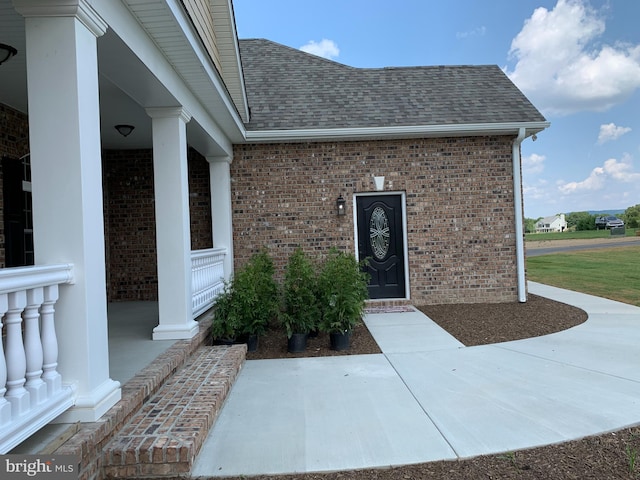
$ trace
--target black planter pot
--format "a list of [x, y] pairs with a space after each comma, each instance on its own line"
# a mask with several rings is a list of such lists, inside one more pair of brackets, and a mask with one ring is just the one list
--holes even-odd
[[247, 344], [247, 351], [250, 352], [254, 352], [257, 350], [258, 346], [258, 335], [249, 335], [246, 342]]
[[339, 351], [346, 350], [350, 348], [350, 344], [351, 330], [346, 332], [334, 333], [330, 333], [330, 346], [331, 350]]
[[298, 353], [306, 351], [307, 341], [307, 334], [299, 333], [294, 333], [288, 340], [288, 353]]

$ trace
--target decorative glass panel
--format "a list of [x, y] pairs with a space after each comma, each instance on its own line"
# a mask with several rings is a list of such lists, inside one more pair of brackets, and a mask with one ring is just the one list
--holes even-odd
[[383, 260], [386, 256], [388, 252], [390, 241], [390, 231], [388, 218], [383, 208], [377, 206], [372, 213], [370, 221], [370, 241], [373, 254], [377, 260]]

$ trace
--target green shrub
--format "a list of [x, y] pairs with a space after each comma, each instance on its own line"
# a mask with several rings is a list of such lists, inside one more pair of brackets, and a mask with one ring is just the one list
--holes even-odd
[[266, 250], [262, 250], [251, 258], [244, 268], [237, 270], [231, 282], [225, 285], [225, 289], [216, 300], [212, 330], [213, 337], [217, 339], [228, 338], [236, 338], [241, 335], [260, 335], [264, 333], [270, 321], [277, 316], [279, 309], [279, 289], [274, 277], [274, 269], [273, 262]]
[[281, 316], [281, 322], [285, 329], [288, 339], [295, 333], [308, 333], [318, 325], [320, 313], [316, 296], [317, 284], [316, 267], [300, 247], [289, 258], [285, 272], [283, 290], [283, 296], [284, 310]]
[[322, 313], [320, 328], [324, 331], [331, 333], [342, 333], [350, 331], [361, 320], [368, 294], [367, 286], [369, 275], [362, 270], [366, 262], [358, 262], [353, 254], [346, 254], [333, 248], [325, 260], [320, 276], [318, 288], [318, 296]]

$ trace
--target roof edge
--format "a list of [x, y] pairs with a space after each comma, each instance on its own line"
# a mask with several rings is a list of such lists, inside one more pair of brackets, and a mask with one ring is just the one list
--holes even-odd
[[499, 123], [485, 124], [462, 124], [368, 127], [321, 129], [273, 130], [245, 131], [245, 139], [247, 143], [263, 143], [343, 140], [359, 140], [425, 137], [429, 138], [459, 136], [513, 135], [517, 135], [521, 128], [525, 128], [525, 137], [532, 136], [549, 127], [551, 122], [544, 121], [532, 122]]

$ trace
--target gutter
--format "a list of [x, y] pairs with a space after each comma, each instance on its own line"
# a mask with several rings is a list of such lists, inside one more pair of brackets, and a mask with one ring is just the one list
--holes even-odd
[[512, 150], [513, 177], [514, 193], [515, 228], [516, 244], [516, 259], [518, 292], [518, 301], [524, 304], [527, 300], [525, 273], [524, 238], [523, 219], [524, 214], [522, 204], [521, 165], [520, 146], [526, 135], [526, 128], [520, 128], [517, 136], [513, 143]]
[[408, 138], [417, 137], [421, 138], [455, 136], [511, 135], [524, 129], [525, 137], [535, 134], [549, 127], [549, 122], [517, 122], [513, 123], [448, 124], [440, 125], [419, 125], [371, 127], [319, 128], [315, 129], [245, 130], [245, 142], [252, 143], [289, 142], [314, 141], [383, 139], [398, 138]]

